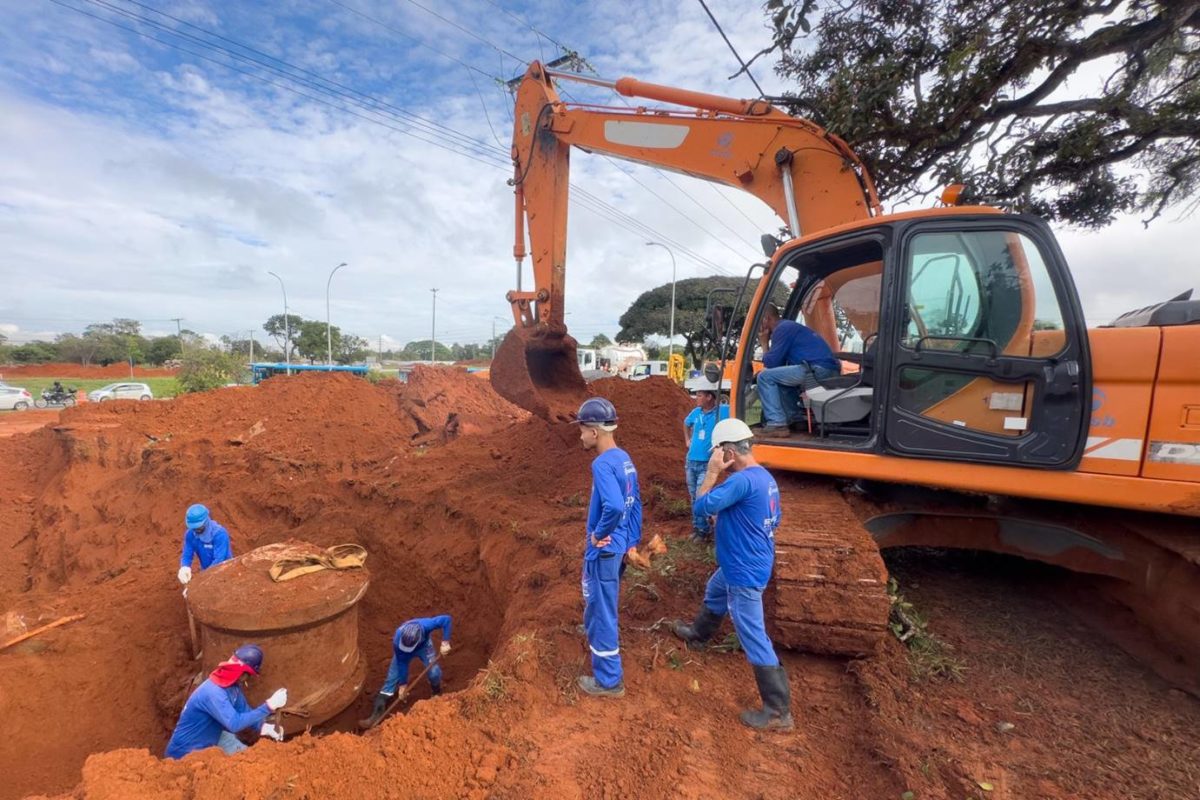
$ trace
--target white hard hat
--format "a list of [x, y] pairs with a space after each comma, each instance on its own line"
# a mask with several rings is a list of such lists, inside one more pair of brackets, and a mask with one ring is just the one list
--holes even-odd
[[724, 444], [740, 442], [753, 438], [753, 433], [750, 428], [743, 420], [731, 417], [720, 421], [716, 424], [713, 430], [711, 441], [714, 448]]
[[684, 389], [692, 393], [703, 391], [713, 392], [715, 393], [719, 391], [718, 384], [702, 376], [698, 376], [688, 379], [684, 384]]

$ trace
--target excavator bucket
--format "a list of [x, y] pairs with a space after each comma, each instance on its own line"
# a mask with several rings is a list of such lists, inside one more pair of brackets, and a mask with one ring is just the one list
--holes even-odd
[[515, 327], [509, 332], [497, 349], [490, 371], [491, 384], [499, 394], [515, 404], [548, 421], [569, 421], [586, 395], [587, 386], [578, 368], [575, 339], [565, 333], [548, 333], [528, 328]]

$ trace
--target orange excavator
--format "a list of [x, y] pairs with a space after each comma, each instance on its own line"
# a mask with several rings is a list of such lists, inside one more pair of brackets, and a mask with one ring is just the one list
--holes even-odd
[[[889, 602], [880, 548], [907, 545], [973, 548], [1018, 555], [1094, 575], [1178, 648], [1200, 657], [1200, 383], [1200, 303], [1187, 295], [1124, 315], [1110, 326], [1088, 329], [1073, 280], [1050, 228], [1041, 218], [958, 202], [957, 188], [944, 193], [940, 208], [883, 214], [871, 177], [847, 143], [810, 121], [792, 117], [763, 100], [739, 100], [623, 78], [612, 82], [554, 70], [534, 61], [517, 89], [513, 141], [518, 289], [508, 293], [516, 325], [500, 348], [490, 376], [499, 393], [547, 419], [567, 419], [585, 388], [564, 322], [569, 159], [571, 147], [687, 174], [747, 191], [769, 205], [785, 224], [791, 238], [763, 237], [767, 260], [752, 266], [731, 313], [744, 321], [739, 330], [726, 330], [721, 364], [710, 377], [730, 378], [732, 413], [754, 425], [760, 421], [758, 332], [774, 302], [782, 318], [801, 322], [825, 337], [842, 365], [842, 375], [811, 381], [790, 402], [791, 429], [758, 440], [755, 455], [772, 470], [796, 473], [782, 488], [786, 522], [777, 533], [777, 572], [769, 602], [775, 633], [784, 644], [830, 653], [870, 653], [886, 630]], [[562, 102], [555, 81], [580, 81], [612, 88], [620, 95], [678, 106], [609, 108]], [[854, 479], [866, 493], [842, 493], [832, 481], [812, 476]], [[525, 254], [532, 256], [533, 286], [520, 288]]]

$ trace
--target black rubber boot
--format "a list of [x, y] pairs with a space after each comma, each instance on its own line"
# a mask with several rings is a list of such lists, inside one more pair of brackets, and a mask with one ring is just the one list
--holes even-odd
[[785, 669], [781, 665], [770, 667], [753, 666], [756, 681], [763, 704], [762, 710], [745, 710], [740, 714], [741, 721], [748, 726], [760, 730], [792, 730], [794, 723], [790, 710], [790, 689]]
[[435, 685], [435, 684], [430, 683], [431, 691], [431, 696], [437, 696], [442, 694], [443, 689], [440, 683]]
[[706, 606], [702, 605], [695, 619], [690, 625], [681, 620], [676, 622], [672, 629], [675, 635], [686, 642], [689, 646], [697, 648], [701, 647], [710, 640], [720, 625], [723, 617], [711, 611]]

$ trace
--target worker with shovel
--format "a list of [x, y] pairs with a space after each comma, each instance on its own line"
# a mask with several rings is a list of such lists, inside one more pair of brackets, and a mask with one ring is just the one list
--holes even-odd
[[585, 400], [576, 414], [583, 448], [599, 453], [591, 464], [592, 484], [583, 561], [582, 590], [584, 605], [584, 626], [591, 655], [593, 675], [582, 675], [577, 680], [579, 688], [588, 695], [617, 697], [624, 696], [623, 674], [619, 651], [618, 604], [622, 563], [641, 537], [642, 510], [637, 471], [629, 455], [617, 446], [613, 434], [619, 421], [615, 407], [606, 398], [595, 397]]
[[194, 751], [218, 745], [226, 754], [232, 755], [248, 748], [234, 734], [255, 726], [260, 726], [259, 734], [282, 742], [283, 731], [280, 726], [266, 721], [269, 715], [287, 704], [287, 689], [279, 688], [259, 707], [251, 709], [246, 700], [243, 689], [250, 677], [260, 675], [264, 652], [257, 645], [249, 644], [238, 648], [228, 660], [218, 665], [204, 682], [189, 696], [166, 750], [166, 757], [177, 759]]
[[[792, 729], [788, 677], [765, 630], [762, 595], [771, 576], [775, 552], [774, 533], [781, 519], [779, 490], [771, 474], [757, 463], [752, 453], [753, 433], [743, 420], [732, 418], [717, 422], [712, 435], [712, 454], [694, 506], [695, 514], [716, 515], [716, 558], [718, 566], [709, 581], [698, 613], [693, 623], [677, 622], [672, 631], [692, 646], [702, 646], [714, 636], [726, 613], [731, 617], [740, 645], [753, 668], [763, 706], [761, 710], [746, 710], [740, 715], [743, 723], [755, 729]], [[730, 474], [718, 485], [723, 474]]]
[[[434, 662], [450, 653], [452, 622], [450, 614], [432, 617], [412, 619], [402, 624], [393, 635], [393, 655], [384, 684], [375, 698], [372, 716], [367, 720], [366, 728], [376, 724], [395, 699], [402, 699], [409, 689], [407, 685], [410, 661], [414, 658], [419, 659], [427, 668], [432, 695], [439, 695], [442, 690], [442, 671], [440, 665]], [[441, 640], [438, 657], [435, 658], [431, 633], [441, 630]], [[399, 688], [399, 698], [395, 697]]]
[[207, 507], [201, 504], [192, 504], [185, 514], [186, 529], [184, 537], [180, 566], [177, 576], [180, 583], [186, 585], [190, 582], [192, 575], [191, 563], [198, 558], [201, 571], [233, 557], [229, 534], [224, 527], [212, 519]]

